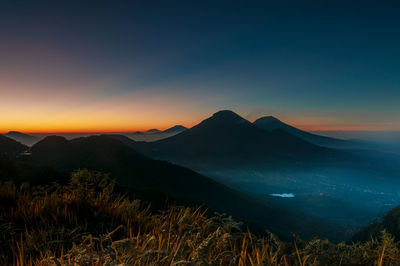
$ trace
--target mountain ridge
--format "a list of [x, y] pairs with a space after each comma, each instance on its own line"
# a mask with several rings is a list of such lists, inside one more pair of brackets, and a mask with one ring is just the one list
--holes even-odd
[[179, 133], [183, 131], [187, 130], [187, 128], [181, 125], [176, 125], [174, 126], [169, 128], [161, 132], [166, 133]]
[[28, 134], [17, 131], [9, 131], [8, 133], [4, 134], [4, 135], [21, 143], [29, 146], [33, 144], [38, 141], [39, 141], [39, 138]]
[[[194, 198], [217, 210], [227, 212], [248, 222], [268, 228], [282, 236], [288, 238], [292, 232], [301, 232], [306, 236], [316, 235], [320, 233], [307, 229], [306, 223], [314, 224], [318, 228], [317, 219], [300, 213], [295, 213], [274, 205], [267, 205], [255, 199], [186, 168], [163, 161], [154, 160], [137, 152], [120, 141], [107, 136], [94, 136], [75, 139], [69, 141], [63, 138], [53, 136], [48, 137], [36, 144], [31, 149], [32, 155], [24, 159], [24, 163], [36, 165], [42, 167], [52, 167], [66, 173], [76, 169], [88, 169], [102, 171], [110, 174], [112, 178], [117, 178], [121, 184], [144, 189], [148, 188], [157, 190], [179, 198]], [[304, 216], [302, 223], [294, 222], [297, 216]], [[319, 228], [323, 231], [326, 229]]]
[[6, 154], [11, 156], [15, 156], [27, 150], [28, 148], [27, 146], [15, 140], [4, 135], [0, 134], [0, 153]]
[[291, 134], [304, 140], [319, 146], [322, 146], [330, 148], [342, 148], [355, 146], [352, 142], [345, 140], [323, 136], [304, 131], [295, 127], [285, 123], [273, 116], [265, 116], [254, 120], [253, 124], [260, 128], [269, 132], [279, 129], [283, 130]]
[[275, 130], [268, 132], [262, 129], [230, 110], [222, 110], [205, 119], [193, 127], [173, 136], [149, 143], [137, 142], [135, 147], [137, 150], [155, 158], [168, 160], [179, 163], [193, 162], [200, 161], [200, 164], [220, 164], [224, 162], [243, 163], [274, 161], [284, 158], [291, 160], [304, 159], [311, 157], [317, 157], [322, 153], [330, 152], [329, 150], [310, 143], [294, 136], [280, 129]]

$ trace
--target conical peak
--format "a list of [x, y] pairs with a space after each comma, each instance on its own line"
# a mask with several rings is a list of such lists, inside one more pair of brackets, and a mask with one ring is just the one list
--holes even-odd
[[243, 120], [243, 118], [234, 112], [230, 110], [222, 110], [213, 114], [212, 118], [225, 119], [232, 119]]
[[266, 116], [262, 117], [256, 120], [255, 123], [261, 122], [265, 123], [266, 122], [281, 122], [281, 121], [273, 116]]

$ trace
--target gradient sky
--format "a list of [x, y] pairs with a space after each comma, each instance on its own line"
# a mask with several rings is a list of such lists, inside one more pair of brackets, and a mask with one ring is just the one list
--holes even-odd
[[105, 131], [133, 131], [157, 127], [163, 129], [176, 124], [191, 126], [220, 109], [230, 109], [251, 120], [263, 115], [272, 115], [307, 130], [400, 130], [400, 5], [393, 1], [279, 1], [242, 1], [140, 1], [47, 1], [0, 1], [0, 132], [15, 130], [28, 132]]

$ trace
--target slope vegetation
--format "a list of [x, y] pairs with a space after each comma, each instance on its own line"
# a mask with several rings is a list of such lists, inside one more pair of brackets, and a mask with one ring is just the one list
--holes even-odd
[[229, 188], [189, 169], [163, 161], [153, 160], [137, 152], [120, 141], [106, 136], [94, 136], [76, 139], [69, 141], [61, 137], [52, 136], [46, 138], [31, 148], [32, 155], [23, 159], [26, 164], [42, 167], [51, 167], [65, 174], [80, 168], [102, 171], [109, 173], [111, 177], [117, 179], [120, 184], [136, 188], [156, 190], [176, 198], [193, 201], [219, 211], [228, 213], [239, 219], [244, 221], [254, 228], [263, 229], [268, 228], [285, 239], [289, 239], [293, 233], [301, 234], [306, 238], [318, 235], [329, 236], [340, 235], [336, 229], [330, 229], [320, 220], [299, 212], [289, 211], [279, 205], [262, 203], [261, 201]]
[[227, 216], [217, 214], [208, 216], [202, 208], [190, 208], [170, 206], [159, 212], [151, 212], [145, 203], [126, 194], [121, 194], [116, 191], [117, 185], [102, 173], [83, 170], [73, 173], [68, 184], [62, 185], [56, 183], [46, 186], [31, 186], [25, 183], [18, 186], [11, 183], [0, 183], [0, 264], [7, 265], [236, 265], [399, 265], [399, 244], [385, 231], [377, 240], [359, 244], [347, 245], [343, 243], [336, 245], [327, 240], [315, 239], [307, 242], [297, 238], [295, 242], [285, 243], [272, 234], [262, 237], [245, 230], [240, 223]]

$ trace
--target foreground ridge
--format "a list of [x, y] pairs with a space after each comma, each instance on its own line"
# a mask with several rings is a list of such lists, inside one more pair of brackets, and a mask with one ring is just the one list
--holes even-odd
[[150, 264], [165, 265], [278, 265], [367, 265], [400, 264], [399, 246], [391, 235], [383, 231], [380, 239], [349, 245], [343, 243], [336, 245], [327, 240], [317, 239], [310, 241], [302, 241], [299, 237], [294, 244], [282, 242], [269, 232], [263, 238], [243, 229], [242, 224], [223, 214], [208, 215], [202, 208], [195, 208], [172, 206], [160, 211], [152, 211], [148, 205], [130, 195], [122, 194], [121, 188], [105, 174], [83, 170], [73, 172], [69, 184], [63, 185], [55, 183], [51, 185], [30, 187], [27, 183], [16, 185], [10, 182], [0, 184], [0, 247], [2, 251], [0, 257], [0, 264], [34, 265], [131, 265], [135, 264], [146, 265]]

